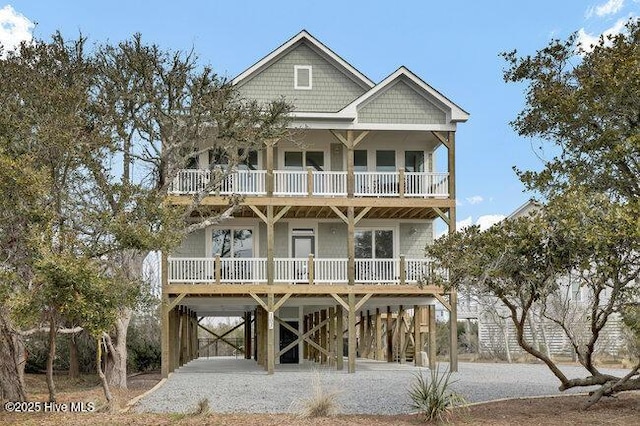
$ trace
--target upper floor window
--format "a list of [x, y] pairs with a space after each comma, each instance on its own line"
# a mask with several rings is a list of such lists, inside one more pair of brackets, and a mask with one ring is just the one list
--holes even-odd
[[284, 154], [284, 164], [286, 170], [303, 170], [303, 165], [318, 171], [322, 171], [324, 168], [324, 151], [306, 151], [302, 152], [296, 151], [286, 151]]
[[396, 171], [396, 155], [395, 151], [389, 150], [376, 150], [376, 171], [381, 172], [391, 172]]
[[212, 232], [212, 251], [214, 256], [218, 254], [223, 258], [249, 258], [253, 257], [253, 229], [231, 228], [233, 229], [214, 229]]
[[405, 171], [410, 172], [425, 172], [425, 157], [423, 151], [405, 151]]
[[355, 247], [355, 258], [371, 258], [376, 259], [389, 258], [393, 258], [393, 230], [389, 229], [356, 229], [354, 237]]
[[354, 171], [359, 172], [366, 172], [368, 168], [367, 167], [367, 151], [365, 150], [354, 150]]
[[294, 89], [303, 90], [312, 90], [312, 66], [308, 65], [294, 65]]
[[[256, 170], [258, 167], [258, 157], [256, 151], [244, 149], [238, 149], [236, 158], [232, 158], [232, 162], [236, 165], [239, 170]], [[209, 164], [213, 166], [219, 166], [226, 169], [230, 162], [229, 153], [221, 149], [218, 148], [209, 150]]]

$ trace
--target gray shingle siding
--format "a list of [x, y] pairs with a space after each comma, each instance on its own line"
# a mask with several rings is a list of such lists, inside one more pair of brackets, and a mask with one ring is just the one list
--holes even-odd
[[[279, 99], [284, 96], [286, 100], [294, 105], [296, 111], [315, 112], [334, 112], [338, 111], [364, 93], [365, 90], [305, 44], [301, 43], [274, 63], [247, 81], [239, 83], [238, 89], [243, 97], [263, 102]], [[312, 90], [294, 90], [294, 65], [312, 65]]]
[[[432, 223], [402, 223], [400, 226], [399, 246], [400, 252], [399, 254], [403, 254], [407, 259], [416, 258], [423, 258], [425, 255], [425, 247], [433, 242], [433, 232]], [[413, 229], [416, 229], [415, 233], [411, 233]]]
[[400, 81], [358, 109], [358, 121], [362, 123], [417, 124], [446, 124], [446, 114], [411, 88], [404, 81]]
[[205, 230], [198, 230], [188, 235], [179, 247], [172, 253], [172, 257], [186, 258], [193, 257], [204, 257], [210, 255], [205, 252]]
[[[347, 227], [345, 224], [337, 223], [318, 223], [318, 258], [346, 258], [348, 254], [347, 251]], [[335, 233], [331, 231], [335, 228]]]

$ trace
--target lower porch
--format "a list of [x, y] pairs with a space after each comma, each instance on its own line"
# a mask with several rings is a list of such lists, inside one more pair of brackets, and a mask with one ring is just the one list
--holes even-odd
[[[423, 290], [420, 294], [414, 289], [403, 289], [414, 293], [399, 293], [397, 287], [395, 294], [382, 293], [386, 286], [366, 289], [352, 286], [346, 294], [334, 286], [327, 293], [260, 292], [253, 286], [243, 286], [242, 293], [224, 294], [169, 293], [168, 288], [163, 296], [162, 329], [162, 371], [163, 377], [191, 360], [210, 354], [209, 346], [220, 343], [231, 345], [239, 357], [250, 360], [270, 375], [286, 365], [323, 366], [352, 373], [356, 371], [356, 360], [368, 359], [389, 363], [436, 367], [436, 314], [435, 305], [438, 300], [450, 309], [451, 293], [448, 302], [443, 295]], [[234, 329], [242, 329], [243, 341], [229, 339], [226, 333], [217, 333], [209, 328], [203, 319], [213, 317], [237, 317], [242, 319]], [[456, 338], [450, 349], [452, 369], [457, 368]], [[456, 336], [455, 310], [450, 317], [450, 326]], [[199, 334], [207, 337], [207, 344], [200, 344]], [[303, 286], [307, 290], [320, 290], [315, 286]], [[235, 286], [205, 286], [221, 289]], [[167, 286], [180, 290], [188, 286]]]

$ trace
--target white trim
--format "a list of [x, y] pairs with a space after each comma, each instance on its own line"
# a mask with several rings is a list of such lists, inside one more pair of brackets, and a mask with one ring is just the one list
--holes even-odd
[[396, 124], [386, 123], [362, 123], [331, 121], [315, 121], [307, 119], [308, 120], [294, 120], [289, 126], [289, 128], [298, 128], [306, 130], [312, 129], [319, 130], [398, 130], [421, 131], [456, 131], [457, 126], [455, 122], [444, 124], [404, 124], [400, 123]]
[[355, 100], [340, 111], [348, 115], [357, 115], [357, 107], [396, 84], [404, 77], [415, 86], [416, 92], [420, 94], [426, 99], [430, 101], [440, 103], [443, 111], [447, 110], [448, 121], [458, 122], [468, 120], [469, 114], [428, 84], [418, 77], [404, 66], [397, 70], [373, 88]]
[[[294, 90], [312, 90], [313, 82], [312, 84], [313, 78], [312, 65], [294, 65]], [[298, 77], [300, 70], [308, 70], [309, 74], [308, 80], [310, 85], [304, 86], [299, 85]]]
[[288, 249], [289, 257], [292, 258], [294, 257], [293, 248], [293, 229], [313, 229], [314, 249], [314, 257], [318, 257], [318, 244], [319, 240], [318, 231], [318, 221], [310, 221], [307, 219], [302, 219], [298, 220], [294, 219], [292, 220], [282, 221], [288, 224]]
[[375, 84], [367, 77], [306, 31], [302, 31], [247, 69], [232, 80], [232, 84], [236, 85], [247, 79], [255, 73], [265, 68], [271, 63], [294, 47], [300, 42], [305, 41], [320, 54], [343, 70], [351, 79], [364, 88], [372, 88]]

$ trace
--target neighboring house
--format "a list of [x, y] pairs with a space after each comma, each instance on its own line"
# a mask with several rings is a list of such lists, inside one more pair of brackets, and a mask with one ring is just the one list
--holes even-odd
[[[476, 306], [478, 325], [479, 352], [487, 356], [504, 357], [510, 360], [514, 356], [525, 355], [516, 340], [515, 329], [506, 307], [495, 298], [485, 298], [481, 300], [474, 300], [470, 303]], [[559, 280], [560, 287], [557, 293], [548, 299], [547, 310], [563, 309], [567, 318], [573, 318], [570, 322], [573, 332], [578, 333], [587, 326], [586, 318], [589, 313], [587, 302], [590, 296], [588, 289], [581, 287], [575, 277], [567, 276]], [[552, 356], [576, 356], [565, 334], [559, 326], [548, 319], [542, 318], [534, 308], [531, 320], [525, 327], [525, 337], [541, 350]], [[599, 355], [617, 356], [623, 348], [622, 322], [619, 316], [613, 314], [601, 334], [597, 351]], [[540, 210], [540, 204], [530, 199], [506, 218], [509, 219], [530, 216]], [[459, 306], [458, 311], [465, 309]], [[466, 300], [461, 295], [460, 300]]]
[[[403, 66], [376, 84], [304, 30], [237, 76], [233, 82], [243, 97], [265, 102], [283, 97], [295, 106], [291, 126], [300, 129], [300, 143], [281, 141], [268, 145], [249, 156], [249, 167], [238, 169], [203, 203], [213, 209], [226, 209], [229, 195], [240, 194], [245, 197], [232, 219], [189, 235], [180, 248], [163, 259], [163, 375], [197, 356], [198, 317], [241, 316], [245, 324], [245, 357], [253, 357], [271, 373], [277, 363], [299, 363], [309, 358], [343, 367], [342, 353], [348, 354], [349, 373], [354, 371], [357, 354], [390, 361], [404, 359], [408, 347], [413, 346], [416, 355], [424, 348], [427, 332], [435, 338], [435, 304], [438, 299], [447, 306], [456, 296], [421, 281], [430, 266], [424, 257], [424, 247], [433, 241], [434, 220], [441, 218], [453, 228], [455, 221], [455, 134], [458, 124], [469, 119], [465, 111]], [[208, 179], [212, 156], [204, 154], [198, 158], [197, 169], [181, 171], [172, 188], [168, 201], [178, 204], [188, 202], [197, 185]], [[441, 149], [447, 164], [436, 164], [436, 150]], [[451, 350], [452, 369], [456, 369], [456, 352]], [[420, 315], [407, 315], [414, 307]], [[429, 344], [429, 353], [435, 354], [434, 344]], [[417, 328], [409, 323], [416, 317]]]

